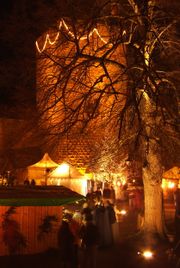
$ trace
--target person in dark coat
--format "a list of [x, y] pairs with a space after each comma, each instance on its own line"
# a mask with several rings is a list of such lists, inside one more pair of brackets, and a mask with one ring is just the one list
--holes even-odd
[[[95, 225], [98, 227], [99, 231], [99, 237], [100, 235], [99, 242], [99, 247], [102, 248], [108, 247], [112, 245], [113, 240], [112, 231], [112, 225], [110, 217], [111, 217], [111, 210], [105, 206], [103, 202], [96, 204], [93, 215]], [[109, 201], [105, 201], [105, 205], [107, 202]]]
[[82, 218], [84, 221], [86, 217], [90, 215], [91, 217], [92, 213], [92, 210], [89, 206], [87, 202], [86, 201], [83, 205], [82, 212], [81, 210]]
[[108, 200], [106, 200], [104, 204], [105, 210], [106, 227], [106, 244], [107, 246], [111, 246], [112, 245], [114, 241], [113, 236], [113, 227], [112, 227], [113, 225], [116, 221], [116, 214], [112, 203]]
[[74, 237], [70, 229], [69, 223], [67, 221], [63, 220], [58, 232], [58, 244], [60, 251], [61, 259], [63, 268], [73, 268], [74, 266]]
[[95, 192], [95, 197], [97, 202], [101, 202], [102, 198], [102, 192], [100, 187], [99, 186]]
[[84, 224], [82, 226], [79, 234], [82, 241], [82, 246], [81, 244], [82, 252], [82, 259], [81, 268], [96, 268], [96, 262], [98, 246], [99, 238], [99, 232], [98, 228], [93, 222], [93, 218], [91, 214], [87, 214], [85, 218]]

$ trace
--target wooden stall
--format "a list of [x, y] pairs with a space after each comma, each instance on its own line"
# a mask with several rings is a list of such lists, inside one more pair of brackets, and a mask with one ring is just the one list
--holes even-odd
[[84, 197], [62, 186], [43, 187], [39, 186], [31, 187], [23, 187], [13, 187], [9, 188], [5, 187], [0, 187], [0, 255], [17, 254], [31, 254], [45, 251], [51, 248], [57, 248], [57, 232], [62, 219], [62, 215], [63, 205], [75, 202], [83, 198]]

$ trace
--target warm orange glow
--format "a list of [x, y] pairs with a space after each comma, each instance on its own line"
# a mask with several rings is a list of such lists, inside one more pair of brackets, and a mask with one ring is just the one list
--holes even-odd
[[126, 215], [127, 213], [127, 211], [123, 209], [120, 211], [121, 216], [122, 215]]
[[126, 183], [126, 179], [125, 178], [121, 178], [122, 185], [125, 185]]
[[77, 168], [77, 170], [81, 173], [79, 174], [85, 175], [86, 171], [86, 168], [80, 167], [82, 168]]
[[69, 165], [66, 163], [61, 163], [63, 164], [59, 165], [58, 170], [59, 174], [61, 175], [65, 175], [69, 174]]
[[[54, 30], [52, 29], [44, 35], [45, 43], [39, 51], [42, 52], [46, 47], [48, 56], [40, 57], [37, 64], [37, 105], [39, 110], [44, 111], [42, 114], [42, 126], [53, 134], [58, 131], [59, 133], [64, 131], [64, 121], [67, 125], [71, 121], [73, 136], [83, 125], [85, 121], [89, 122], [85, 130], [102, 129], [108, 122], [108, 126], [111, 130], [117, 120], [117, 111], [123, 108], [126, 98], [126, 75], [121, 67], [126, 65], [125, 54], [125, 48], [123, 44], [114, 47], [113, 51], [109, 55], [104, 65], [100, 64], [101, 58], [111, 46], [109, 29], [106, 24], [99, 24], [89, 32], [80, 36], [81, 27], [78, 28], [78, 21], [77, 24], [77, 31], [80, 29], [76, 36], [77, 41], [74, 43], [74, 36], [71, 25], [67, 25], [62, 19], [59, 28], [62, 28], [66, 36], [61, 40]], [[76, 54], [76, 42], [78, 42], [78, 46], [85, 56], [77, 58], [76, 64], [71, 70], [65, 71], [65, 67], [70, 66]], [[38, 49], [43, 37], [42, 35], [36, 43]], [[61, 63], [56, 65], [52, 60], [56, 58]], [[98, 60], [92, 61], [90, 58], [93, 57]], [[51, 41], [50, 37], [50, 32], [53, 38]], [[87, 66], [87, 57], [89, 62]], [[114, 94], [115, 91], [119, 94]]]
[[149, 250], [145, 250], [143, 253], [143, 256], [147, 259], [151, 259], [153, 256], [153, 252]]
[[42, 159], [38, 162], [31, 166], [29, 167], [40, 168], [54, 168], [58, 166], [58, 164], [52, 160], [48, 154], [49, 153], [45, 153]]
[[166, 188], [170, 189], [174, 189], [176, 187], [176, 183], [174, 181], [166, 179], [163, 178], [162, 181], [162, 185], [161, 185], [163, 189], [168, 189]]
[[117, 186], [121, 186], [121, 182], [118, 180], [117, 182]]
[[168, 188], [173, 189], [175, 187], [175, 183], [170, 181], [169, 183], [168, 181]]

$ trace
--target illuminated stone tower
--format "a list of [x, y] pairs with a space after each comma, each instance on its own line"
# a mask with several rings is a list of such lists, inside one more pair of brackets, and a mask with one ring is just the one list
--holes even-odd
[[[41, 120], [41, 125], [48, 133], [50, 137], [59, 136], [61, 140], [58, 144], [62, 144], [62, 137], [65, 133], [69, 135], [71, 142], [76, 136], [76, 140], [80, 139], [79, 131], [90, 117], [92, 116], [88, 129], [88, 136], [96, 129], [104, 128], [108, 119], [113, 113], [115, 117], [111, 117], [110, 128], [113, 124], [118, 110], [124, 106], [125, 99], [125, 95], [127, 88], [127, 81], [126, 76], [123, 72], [122, 66], [126, 66], [125, 55], [124, 57], [125, 49], [123, 43], [115, 44], [113, 39], [116, 34], [115, 29], [108, 24], [104, 18], [92, 24], [88, 27], [84, 27], [85, 20], [77, 20], [74, 25], [71, 19], [66, 17], [59, 20], [56, 26], [45, 33], [36, 41], [37, 53], [37, 101], [40, 112], [42, 112]], [[104, 96], [99, 102], [97, 111], [93, 114], [94, 109], [101, 94]], [[77, 110], [77, 106], [79, 110], [77, 118], [73, 118], [72, 110]], [[101, 60], [105, 55], [107, 51], [108, 55], [104, 67]], [[81, 108], [79, 108], [82, 100], [86, 94], [88, 95]], [[93, 59], [86, 63], [86, 58]], [[122, 37], [125, 33], [120, 31]], [[69, 66], [73, 66], [70, 71]]]

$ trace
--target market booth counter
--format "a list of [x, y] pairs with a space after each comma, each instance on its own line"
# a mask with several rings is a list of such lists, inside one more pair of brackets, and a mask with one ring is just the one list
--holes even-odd
[[57, 248], [57, 232], [62, 219], [63, 206], [69, 204], [82, 200], [84, 197], [78, 193], [74, 192], [69, 189], [62, 186], [38, 186], [30, 187], [20, 186], [18, 187], [1, 187], [0, 190], [0, 255], [19, 254], [32, 254], [42, 252], [52, 248]]

